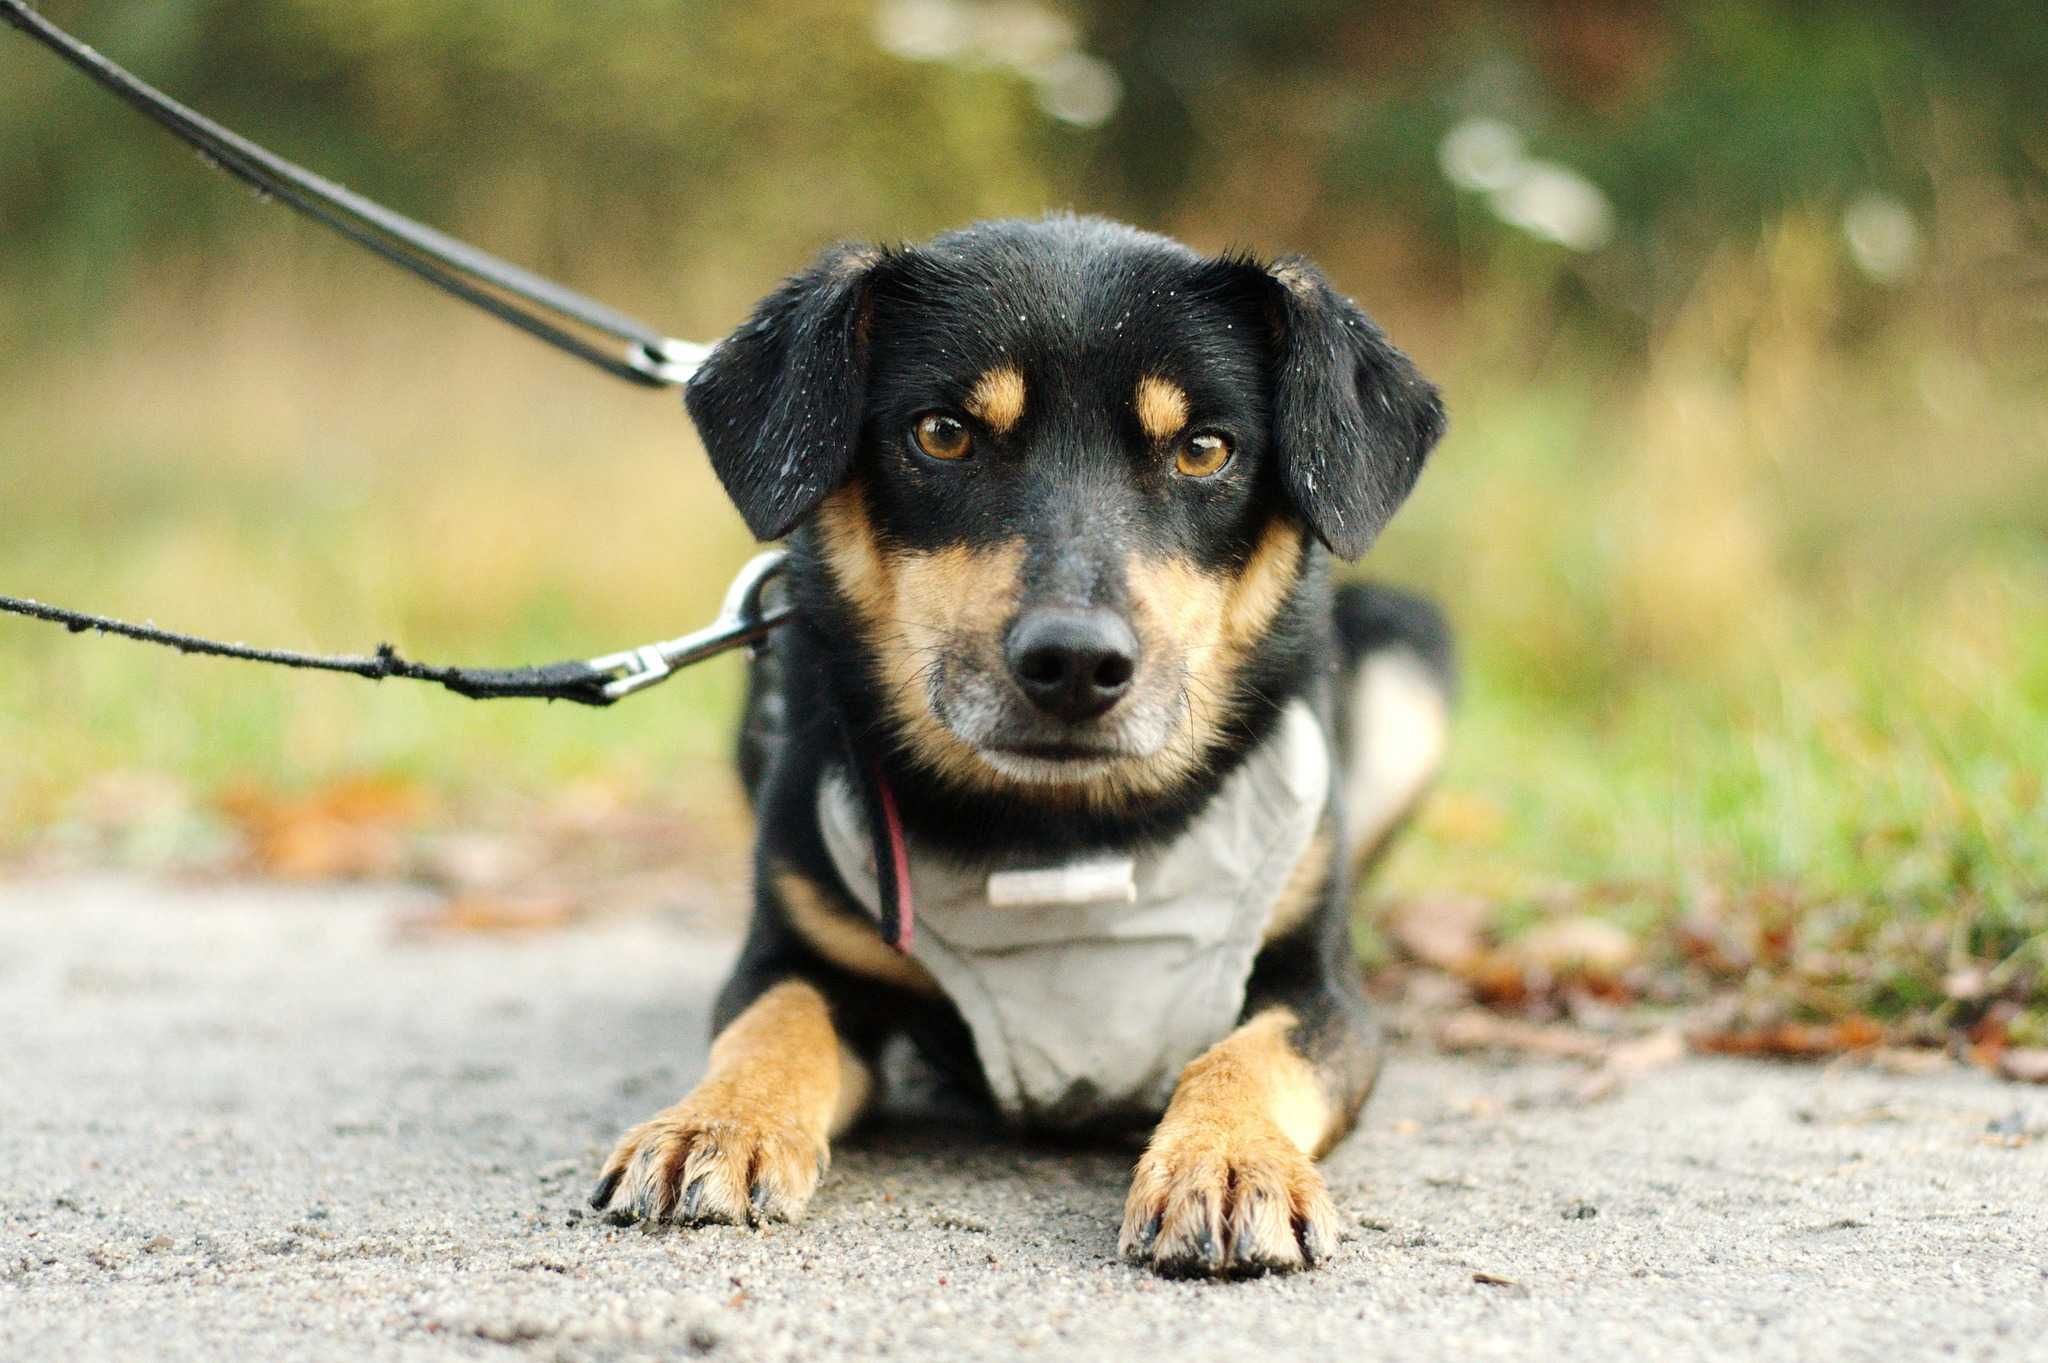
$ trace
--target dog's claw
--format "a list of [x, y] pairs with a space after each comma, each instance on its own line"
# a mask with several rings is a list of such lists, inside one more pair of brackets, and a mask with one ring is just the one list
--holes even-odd
[[681, 1205], [677, 1219], [689, 1224], [695, 1224], [699, 1221], [704, 1195], [706, 1176], [701, 1174], [687, 1185], [683, 1195]]
[[623, 1176], [624, 1168], [620, 1167], [604, 1174], [598, 1181], [589, 1198], [589, 1204], [594, 1210], [603, 1211], [609, 1207], [613, 1196]]

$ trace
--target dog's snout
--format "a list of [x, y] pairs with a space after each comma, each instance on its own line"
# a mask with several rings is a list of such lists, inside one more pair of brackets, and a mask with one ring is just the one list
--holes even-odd
[[1079, 610], [1046, 608], [1026, 612], [1011, 629], [1006, 644], [1006, 660], [1019, 686], [1040, 710], [1068, 722], [1079, 722], [1104, 714], [1129, 690], [1137, 669], [1139, 645], [1129, 625], [1115, 612], [1104, 609]]

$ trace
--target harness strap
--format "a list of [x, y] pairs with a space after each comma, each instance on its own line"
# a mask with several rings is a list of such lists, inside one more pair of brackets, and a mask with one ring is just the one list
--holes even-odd
[[915, 915], [906, 836], [892, 789], [878, 767], [872, 774], [881, 830], [876, 839], [876, 859], [884, 909], [881, 928], [884, 939], [900, 953], [910, 954], [915, 934]]

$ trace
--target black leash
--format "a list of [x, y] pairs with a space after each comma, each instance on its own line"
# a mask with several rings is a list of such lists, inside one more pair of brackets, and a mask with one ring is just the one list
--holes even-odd
[[[163, 94], [45, 20], [22, 0], [0, 0], [0, 16], [197, 150], [211, 164], [420, 279], [615, 377], [646, 387], [683, 386], [710, 347], [664, 337], [636, 319], [384, 207], [255, 144]], [[51, 606], [34, 600], [0, 596], [0, 611], [63, 625], [72, 632], [97, 631], [203, 655], [360, 676], [429, 681], [471, 699], [538, 698], [604, 706], [667, 677], [673, 669], [732, 648], [757, 643], [789, 614], [787, 606], [769, 608], [762, 594], [782, 563], [780, 553], [768, 553], [747, 564], [730, 589], [718, 621], [693, 634], [594, 659], [509, 669], [438, 666], [407, 660], [387, 643], [368, 655], [322, 655], [250, 647]], [[564, 328], [570, 322], [628, 343], [622, 358]]]
[[[646, 387], [684, 386], [711, 347], [665, 337], [635, 319], [364, 198], [249, 141], [164, 95], [43, 19], [22, 0], [0, 0], [0, 16], [197, 150], [216, 167], [440, 289], [615, 377]], [[388, 643], [367, 655], [319, 655], [233, 644], [0, 595], [0, 611], [63, 625], [72, 632], [98, 631], [202, 655], [359, 676], [433, 682], [469, 699], [540, 698], [602, 707], [666, 679], [674, 670], [736, 647], [755, 646], [793, 613], [786, 601], [770, 605], [765, 594], [787, 556], [772, 550], [752, 559], [730, 585], [718, 619], [692, 634], [593, 659], [508, 669], [437, 666], [405, 659]], [[849, 734], [849, 752], [871, 814], [882, 900], [882, 934], [897, 950], [908, 951], [914, 923], [903, 829], [889, 787]], [[621, 359], [564, 328], [565, 320], [628, 343]], [[534, 305], [523, 309], [500, 294]]]
[[[0, 0], [0, 18], [46, 47], [199, 152], [211, 164], [428, 283], [613, 376], [646, 387], [682, 386], [710, 347], [664, 337], [649, 326], [596, 301], [388, 209], [255, 144], [163, 94], [41, 17], [22, 0]], [[628, 343], [622, 357], [602, 349], [564, 327], [568, 321]], [[536, 306], [521, 308], [500, 293]]]
[[768, 603], [767, 586], [780, 572], [786, 555], [773, 549], [754, 557], [731, 583], [717, 620], [692, 634], [588, 660], [571, 660], [523, 668], [475, 668], [424, 664], [401, 657], [389, 643], [366, 655], [320, 655], [234, 644], [60, 608], [27, 599], [0, 596], [0, 611], [62, 625], [72, 633], [95, 631], [174, 648], [182, 653], [266, 663], [292, 668], [343, 673], [375, 680], [394, 678], [433, 682], [470, 699], [540, 698], [603, 707], [661, 681], [677, 669], [737, 647], [757, 645], [792, 613], [787, 603]]

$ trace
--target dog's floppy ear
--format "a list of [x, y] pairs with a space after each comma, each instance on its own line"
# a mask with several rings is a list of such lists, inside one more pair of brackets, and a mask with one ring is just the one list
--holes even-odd
[[1264, 309], [1273, 340], [1273, 434], [1284, 488], [1308, 524], [1331, 550], [1346, 560], [1362, 556], [1415, 484], [1427, 456], [1445, 429], [1446, 417], [1438, 392], [1360, 308], [1334, 290], [1312, 264], [1300, 258], [1286, 258], [1261, 272]]
[[834, 246], [763, 300], [748, 320], [718, 344], [689, 381], [685, 402], [715, 471], [752, 533], [760, 540], [781, 538], [849, 475], [862, 425], [870, 291], [882, 253], [870, 247]]

